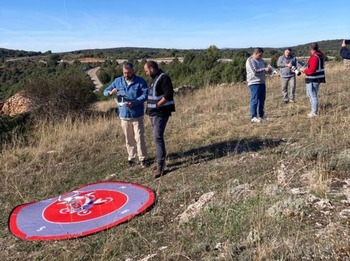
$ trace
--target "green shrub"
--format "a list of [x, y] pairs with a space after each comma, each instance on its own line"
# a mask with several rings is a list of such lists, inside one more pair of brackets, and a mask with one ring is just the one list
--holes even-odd
[[56, 78], [52, 77], [46, 78], [38, 78], [29, 80], [25, 88], [26, 92], [32, 103], [32, 113], [34, 118], [43, 118], [55, 120], [63, 118], [68, 115], [73, 115], [86, 112], [92, 102], [96, 100], [96, 96], [94, 92], [94, 85], [86, 74], [80, 71], [63, 74]]

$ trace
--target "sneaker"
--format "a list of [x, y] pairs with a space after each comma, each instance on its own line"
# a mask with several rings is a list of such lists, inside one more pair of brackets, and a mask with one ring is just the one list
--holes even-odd
[[129, 160], [128, 163], [129, 167], [131, 168], [135, 167], [136, 164], [134, 160]]
[[141, 161], [141, 168], [148, 168], [150, 166], [150, 162], [149, 164], [148, 160], [145, 160]]
[[252, 123], [260, 123], [261, 121], [261, 119], [256, 117], [253, 117], [251, 120]]
[[285, 100], [284, 101], [285, 104], [289, 103], [290, 100], [287, 99]]
[[315, 113], [311, 112], [307, 115], [309, 118], [317, 117], [319, 116]]
[[294, 99], [290, 99], [289, 102], [291, 103], [295, 103], [295, 100]]

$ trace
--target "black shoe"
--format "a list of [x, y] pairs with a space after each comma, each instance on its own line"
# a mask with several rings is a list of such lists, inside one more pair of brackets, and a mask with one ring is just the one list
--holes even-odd
[[129, 160], [128, 163], [129, 167], [131, 168], [135, 167], [136, 164], [134, 160]]
[[144, 160], [142, 161], [141, 162], [141, 168], [147, 168], [151, 165], [150, 164], [148, 160]]

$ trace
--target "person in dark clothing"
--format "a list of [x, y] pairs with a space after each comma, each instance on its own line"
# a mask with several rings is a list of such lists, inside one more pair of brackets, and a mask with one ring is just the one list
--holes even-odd
[[144, 66], [144, 70], [146, 75], [151, 77], [152, 81], [149, 87], [148, 91], [148, 95], [146, 113], [150, 118], [151, 123], [153, 130], [153, 136], [155, 144], [156, 150], [156, 167], [155, 178], [158, 178], [163, 175], [165, 167], [166, 151], [164, 138], [164, 134], [167, 123], [173, 111], [175, 113], [175, 105], [173, 96], [174, 92], [172, 82], [170, 77], [160, 69], [155, 61], [147, 61]]
[[342, 45], [341, 43], [340, 56], [344, 59], [350, 59], [350, 52], [348, 48], [347, 50], [346, 44], [347, 46], [346, 41], [347, 40], [343, 40]]

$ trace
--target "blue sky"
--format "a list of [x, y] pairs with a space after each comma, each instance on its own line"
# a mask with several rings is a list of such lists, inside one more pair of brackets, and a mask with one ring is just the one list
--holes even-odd
[[124, 47], [142, 47], [192, 49], [207, 49], [211, 44], [220, 48], [273, 47], [284, 47], [324, 40], [350, 38], [350, 6], [348, 0], [321, 0], [317, 1], [309, 0], [270, 1], [228, 0], [165, 0], [161, 1], [149, 0], [94, 0], [0, 0], [0, 47], [5, 48], [32, 51], [44, 51], [60, 52], [86, 49]]

